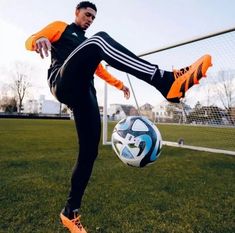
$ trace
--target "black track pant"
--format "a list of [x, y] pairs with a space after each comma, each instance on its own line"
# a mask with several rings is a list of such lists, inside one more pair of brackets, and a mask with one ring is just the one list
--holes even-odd
[[139, 58], [114, 40], [105, 32], [99, 32], [84, 42], [71, 53], [60, 68], [52, 73], [54, 82], [54, 86], [51, 88], [56, 97], [62, 102], [70, 106], [73, 110], [75, 121], [79, 142], [79, 151], [77, 161], [74, 167], [71, 180], [71, 188], [68, 199], [67, 204], [70, 208], [75, 209], [80, 207], [82, 198], [83, 195], [91, 174], [93, 165], [98, 153], [98, 146], [100, 138], [101, 126], [101, 122], [96, 96], [96, 92], [93, 85], [93, 75], [98, 64], [103, 60], [104, 60], [113, 67], [120, 70], [131, 74], [142, 80], [151, 83], [151, 79], [154, 73], [158, 70], [157, 66]]
[[98, 105], [94, 88], [92, 87], [87, 91], [86, 95], [82, 101], [77, 101], [80, 103], [74, 107], [73, 110], [75, 122], [79, 143], [79, 151], [78, 155], [77, 160], [73, 169], [71, 181], [71, 188], [68, 199], [67, 204], [72, 209], [80, 208], [82, 197], [88, 182], [91, 175], [92, 170], [94, 162], [98, 154], [98, 145], [100, 140], [101, 124], [100, 115]]

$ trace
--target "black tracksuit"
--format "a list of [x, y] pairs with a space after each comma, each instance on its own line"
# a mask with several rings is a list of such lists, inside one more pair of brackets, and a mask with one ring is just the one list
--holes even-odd
[[77, 131], [79, 146], [79, 150], [77, 160], [74, 167], [71, 180], [71, 187], [66, 205], [72, 209], [80, 208], [83, 194], [91, 175], [94, 162], [98, 154], [98, 146], [100, 138], [101, 126], [100, 115], [96, 95], [96, 91], [93, 84], [93, 76], [102, 59], [115, 68], [133, 75], [140, 79], [152, 84], [151, 81], [152, 77], [158, 75], [160, 76], [158, 67], [148, 62], [137, 57], [131, 52], [111, 38], [106, 32], [100, 32], [88, 39], [84, 35], [84, 31], [74, 23], [68, 25], [65, 23], [57, 21], [49, 25], [36, 34], [30, 37], [26, 42], [26, 47], [31, 50], [34, 50], [34, 44], [37, 39], [43, 36], [48, 38], [52, 42], [51, 60], [51, 65], [48, 71], [48, 81], [51, 91], [59, 101], [68, 105], [73, 111]]

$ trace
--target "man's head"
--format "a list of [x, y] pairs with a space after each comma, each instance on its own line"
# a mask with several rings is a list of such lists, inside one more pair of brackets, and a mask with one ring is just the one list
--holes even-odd
[[82, 1], [77, 5], [75, 15], [76, 15], [75, 22], [78, 25], [84, 30], [86, 30], [92, 23], [95, 18], [97, 12], [97, 8], [96, 8], [95, 4], [92, 3], [88, 1]]

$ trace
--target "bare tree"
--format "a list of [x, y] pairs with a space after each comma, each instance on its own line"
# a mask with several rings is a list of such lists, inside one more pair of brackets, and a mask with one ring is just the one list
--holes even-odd
[[232, 106], [233, 100], [235, 97], [234, 92], [235, 94], [235, 72], [233, 71], [223, 71], [219, 72], [219, 81], [217, 87], [217, 93], [220, 100], [223, 106], [226, 110], [229, 110]]
[[205, 93], [207, 97], [206, 104], [206, 106], [210, 106], [211, 104], [211, 86], [209, 85], [205, 85], [205, 90], [204, 88], [205, 92]]
[[184, 98], [185, 99], [181, 99], [180, 102], [182, 110], [182, 123], [187, 123], [188, 119], [187, 120], [188, 115], [187, 110], [188, 107], [186, 102], [188, 101]]
[[16, 61], [15, 66], [12, 72], [13, 78], [13, 83], [11, 87], [15, 93], [16, 99], [17, 97], [18, 107], [18, 113], [21, 113], [23, 106], [23, 101], [25, 97], [28, 92], [28, 90], [31, 86], [30, 82], [29, 81], [30, 74], [32, 70], [32, 69], [27, 63], [17, 62]]
[[10, 113], [16, 112], [17, 110], [17, 103], [16, 98], [12, 97], [5, 96], [1, 98], [0, 101], [0, 109], [2, 109], [2, 111]]
[[227, 116], [229, 123], [233, 125], [235, 124], [232, 112], [232, 107], [235, 97], [235, 71], [233, 70], [229, 70], [227, 71], [223, 71], [219, 72], [219, 82], [217, 86], [217, 93], [220, 100], [223, 106], [226, 110], [227, 112]]

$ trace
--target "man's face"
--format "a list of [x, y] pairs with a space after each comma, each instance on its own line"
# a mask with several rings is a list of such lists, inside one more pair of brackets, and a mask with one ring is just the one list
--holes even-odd
[[93, 9], [89, 7], [85, 8], [77, 9], [75, 13], [76, 14], [75, 23], [80, 26], [83, 30], [86, 30], [92, 23], [95, 18], [96, 14], [96, 11]]

